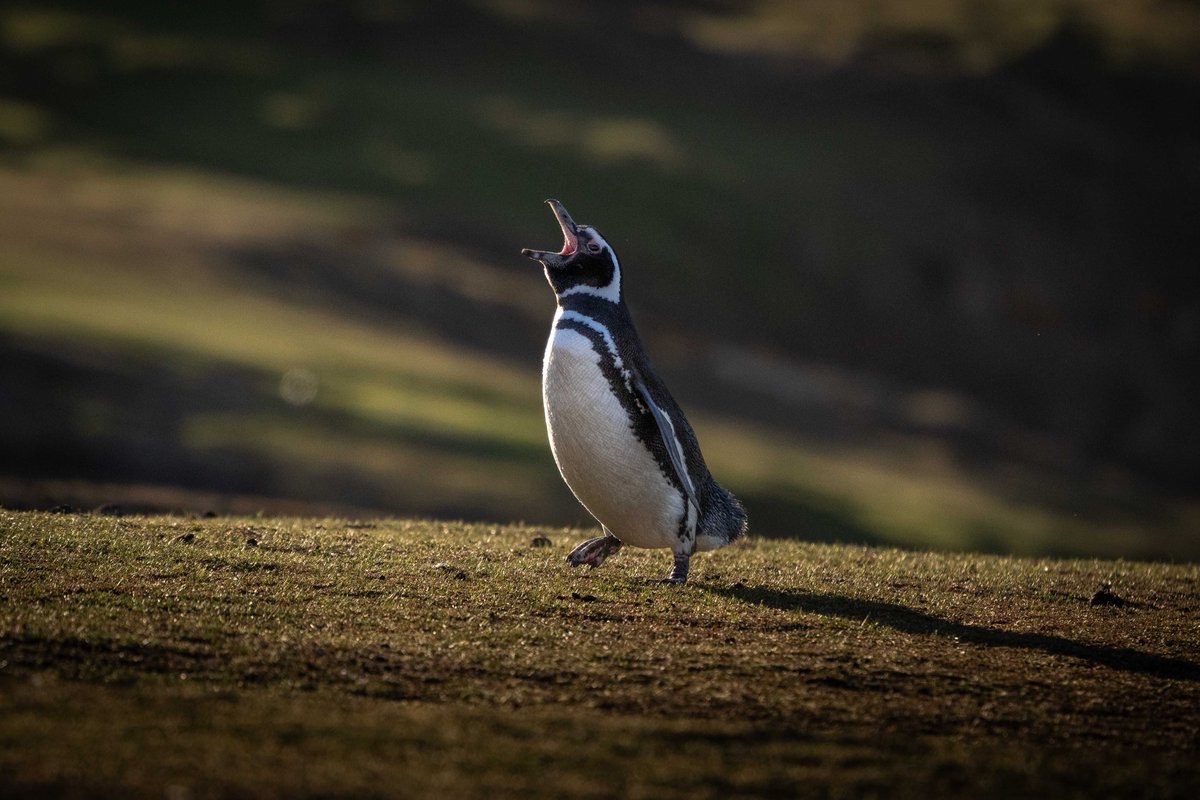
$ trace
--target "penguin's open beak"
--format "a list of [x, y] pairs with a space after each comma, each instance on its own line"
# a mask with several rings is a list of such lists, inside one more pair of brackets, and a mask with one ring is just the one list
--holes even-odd
[[558, 200], [549, 199], [545, 202], [550, 206], [562, 230], [564, 241], [562, 250], [557, 253], [530, 249], [522, 249], [522, 254], [541, 262], [548, 267], [562, 267], [578, 250], [578, 228], [565, 208]]

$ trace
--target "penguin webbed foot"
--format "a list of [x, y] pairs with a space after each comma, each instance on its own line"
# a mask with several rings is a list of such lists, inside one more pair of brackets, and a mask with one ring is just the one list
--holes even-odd
[[658, 582], [665, 584], [682, 584], [686, 582], [687, 578], [690, 561], [690, 554], [682, 554], [676, 553], [674, 557], [674, 563], [670, 575]]
[[606, 531], [605, 535], [587, 540], [576, 546], [566, 557], [567, 562], [572, 566], [588, 565], [593, 568], [599, 567], [606, 559], [621, 549], [622, 545], [621, 541]]

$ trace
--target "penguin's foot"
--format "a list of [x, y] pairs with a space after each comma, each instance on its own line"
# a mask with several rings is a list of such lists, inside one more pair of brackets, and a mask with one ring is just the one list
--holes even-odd
[[600, 566], [607, 558], [620, 550], [622, 546], [621, 541], [607, 532], [605, 535], [588, 540], [578, 545], [566, 556], [566, 560], [573, 566], [587, 565], [594, 568]]
[[674, 557], [674, 564], [671, 572], [669, 576], [660, 582], [670, 584], [681, 584], [686, 583], [690, 560], [690, 554], [682, 554], [676, 553]]

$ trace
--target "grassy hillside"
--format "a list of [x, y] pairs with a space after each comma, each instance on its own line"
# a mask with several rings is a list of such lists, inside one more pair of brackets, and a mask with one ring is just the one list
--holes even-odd
[[554, 194], [619, 245], [634, 311], [655, 361], [695, 424], [715, 473], [745, 499], [759, 535], [1027, 554], [1200, 559], [1196, 405], [1200, 318], [1194, 275], [1200, 181], [1194, 123], [1196, 4], [1158, 0], [740, 3], [479, 2], [219, 2], [167, 9], [143, 0], [8, 3], [0, 15], [0, 503], [29, 507], [98, 506], [396, 514], [585, 525], [588, 521], [556, 477], [542, 430], [536, 374], [553, 301], [520, 246], [550, 246], [558, 235], [541, 199]]
[[[0, 391], [0, 427], [9, 477], [0, 476], [0, 502], [24, 504], [237, 510], [338, 508], [366, 514], [395, 509], [436, 516], [589, 523], [559, 478], [546, 444], [539, 392], [540, 355], [553, 300], [537, 269], [497, 270], [465, 248], [390, 229], [394, 206], [355, 196], [301, 192], [187, 171], [120, 170], [59, 155], [30, 172], [0, 171], [0, 281], [0, 361], [8, 378]], [[969, 413], [952, 396], [895, 390], [822, 372], [796, 375], [788, 364], [745, 352], [723, 358], [692, 339], [655, 338], [652, 351], [667, 357], [667, 375], [697, 429], [714, 472], [745, 499], [759, 535], [1007, 552], [1189, 558], [1200, 557], [1200, 504], [1160, 493], [1115, 467], [1099, 476], [1065, 475], [1056, 466], [994, 451], [987, 459], [968, 459], [937, 432], [912, 427], [886, 432], [875, 428], [886, 404], [934, 421]], [[765, 385], [828, 398], [816, 409], [766, 402], [752, 387]], [[271, 272], [310, 270], [313, 283]], [[523, 345], [497, 348], [497, 330]], [[320, 256], [338, 242], [338, 257]], [[1032, 435], [1029, 448], [1047, 446]]]
[[1200, 662], [1195, 625], [1200, 575], [1195, 566], [943, 555], [756, 539], [697, 559], [693, 583], [679, 588], [656, 584], [668, 565], [664, 553], [627, 551], [595, 572], [571, 571], [561, 557], [584, 531], [404, 520], [144, 517], [0, 512], [0, 776], [10, 797], [70, 797], [563, 796], [699, 797], [776, 796], [939, 796], [1191, 797], [1200, 785], [1196, 733], [1200, 718]]

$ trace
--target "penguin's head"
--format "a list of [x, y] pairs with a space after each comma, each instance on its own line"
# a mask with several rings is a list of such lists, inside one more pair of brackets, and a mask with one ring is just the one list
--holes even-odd
[[551, 199], [546, 201], [550, 206], [562, 230], [564, 241], [562, 249], [558, 252], [523, 249], [521, 253], [543, 264], [547, 279], [559, 298], [580, 294], [592, 295], [614, 302], [621, 302], [621, 274], [618, 260], [614, 250], [593, 227], [575, 223], [560, 201]]

